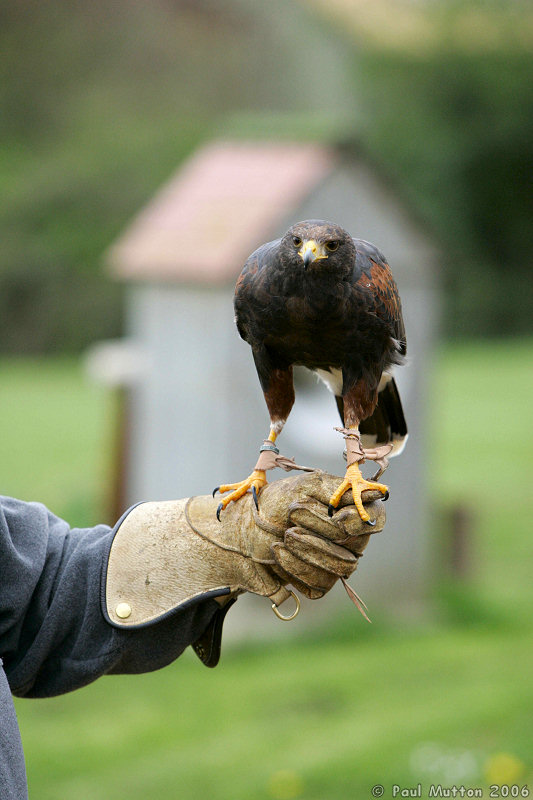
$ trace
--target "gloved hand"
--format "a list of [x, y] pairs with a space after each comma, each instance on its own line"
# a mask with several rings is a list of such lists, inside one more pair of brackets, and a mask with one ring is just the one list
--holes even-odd
[[134, 507], [118, 526], [111, 548], [107, 570], [105, 610], [111, 624], [131, 628], [154, 622], [176, 610], [211, 597], [223, 604], [246, 590], [270, 598], [275, 609], [293, 594], [288, 585], [310, 598], [321, 598], [339, 578], [346, 579], [354, 570], [371, 534], [383, 530], [385, 515], [377, 492], [366, 492], [367, 510], [375, 524], [372, 528], [362, 521], [347, 492], [331, 519], [327, 512], [329, 498], [338, 484], [338, 478], [319, 471], [276, 481], [267, 485], [260, 493], [258, 510], [249, 494], [227, 508], [218, 522], [216, 515], [218, 501], [206, 495], [175, 501], [142, 503]]

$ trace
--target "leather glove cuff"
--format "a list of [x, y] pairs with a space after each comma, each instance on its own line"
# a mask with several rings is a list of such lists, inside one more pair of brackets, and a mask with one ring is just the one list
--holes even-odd
[[138, 629], [161, 620], [178, 611], [203, 601], [229, 595], [232, 591], [228, 582], [204, 569], [206, 562], [202, 557], [203, 542], [193, 541], [196, 537], [190, 530], [184, 514], [185, 501], [171, 501], [162, 503], [139, 503], [128, 510], [116, 524], [102, 583], [102, 606], [104, 615], [108, 622], [118, 628]]
[[[101, 595], [103, 616], [113, 626], [119, 628], [139, 629], [154, 624], [175, 613], [197, 603], [213, 598], [222, 597], [223, 605], [215, 611], [210, 622], [200, 637], [191, 644], [196, 654], [205, 666], [213, 668], [219, 663], [223, 624], [227, 613], [236, 600], [236, 596], [230, 597], [230, 588], [225, 586], [203, 591], [199, 590], [188, 595], [182, 593], [175, 596], [167, 582], [168, 575], [164, 568], [164, 546], [161, 551], [158, 545], [160, 536], [164, 539], [174, 533], [166, 529], [161, 530], [145, 528], [142, 521], [144, 517], [143, 503], [139, 503], [126, 511], [114, 527], [110, 551], [103, 570]], [[141, 519], [133, 526], [137, 535], [129, 535], [132, 531], [126, 523], [137, 508]], [[180, 566], [169, 563], [169, 568], [175, 574]], [[144, 591], [140, 588], [144, 582]], [[150, 555], [146, 560], [147, 551]]]

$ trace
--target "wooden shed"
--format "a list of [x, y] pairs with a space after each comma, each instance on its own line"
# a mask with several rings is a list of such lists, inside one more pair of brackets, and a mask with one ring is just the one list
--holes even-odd
[[[407, 329], [409, 365], [397, 373], [411, 434], [404, 455], [392, 461], [385, 478], [391, 489], [386, 531], [375, 538], [352, 582], [367, 600], [396, 607], [420, 602], [424, 595], [430, 558], [426, 472], [427, 437], [426, 424], [427, 366], [435, 333], [436, 299], [434, 285], [438, 254], [431, 236], [386, 179], [364, 155], [309, 142], [214, 141], [199, 149], [162, 188], [108, 252], [107, 263], [114, 276], [125, 283], [127, 296], [127, 341], [120, 346], [116, 381], [128, 383], [128, 423], [123, 472], [126, 504], [145, 498], [157, 499], [207, 493], [218, 483], [240, 479], [248, 474], [268, 426], [268, 416], [247, 343], [241, 341], [233, 324], [233, 286], [246, 258], [260, 244], [280, 236], [295, 221], [317, 217], [335, 221], [357, 236], [374, 242], [388, 258], [400, 289]], [[326, 389], [302, 371], [297, 374], [296, 405], [279, 440], [282, 452], [305, 464], [344, 474], [335, 403]], [[106, 349], [93, 357], [106, 368]]]

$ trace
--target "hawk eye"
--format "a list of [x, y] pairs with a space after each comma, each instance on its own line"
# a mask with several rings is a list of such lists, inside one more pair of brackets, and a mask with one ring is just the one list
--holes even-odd
[[296, 236], [294, 236], [293, 239], [293, 243], [295, 247], [300, 247], [302, 243], [302, 239]]
[[326, 242], [326, 249], [330, 252], [334, 252], [338, 249], [339, 245], [339, 241], [330, 241]]

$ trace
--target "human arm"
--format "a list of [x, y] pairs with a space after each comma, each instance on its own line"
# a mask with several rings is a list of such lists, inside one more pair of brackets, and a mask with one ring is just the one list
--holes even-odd
[[[346, 577], [353, 571], [371, 533], [384, 527], [384, 515], [378, 502], [370, 507], [377, 524], [371, 531], [362, 525], [352, 506], [340, 509], [331, 521], [324, 504], [333, 478], [321, 472], [275, 482], [261, 492], [259, 515], [255, 510], [251, 496], [244, 497], [219, 524], [216, 518], [216, 501], [203, 497], [161, 504], [141, 504], [130, 511], [113, 529], [103, 525], [88, 529], [73, 529], [41, 505], [0, 498], [0, 545], [2, 552], [2, 579], [0, 589], [0, 650], [13, 693], [25, 696], [48, 696], [76, 689], [104, 674], [123, 672], [135, 673], [158, 669], [176, 659], [188, 645], [196, 643], [196, 652], [209, 667], [217, 663], [223, 617], [229, 605], [221, 605], [246, 590], [266, 596], [278, 605], [289, 595], [288, 584], [310, 597], [319, 597], [331, 588], [339, 576]], [[124, 620], [114, 614], [120, 602], [130, 602], [134, 612]]]
[[115, 629], [105, 619], [101, 610], [101, 576], [113, 537], [113, 531], [105, 524], [86, 529], [73, 529], [39, 503], [27, 503], [3, 496], [0, 500], [0, 652], [12, 692], [20, 696], [37, 697], [51, 696], [76, 689], [109, 672], [143, 672], [160, 668], [177, 658], [189, 644], [202, 634], [218, 607], [214, 601], [205, 602], [178, 613], [172, 620], [165, 620], [140, 632]]

